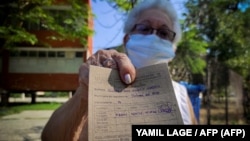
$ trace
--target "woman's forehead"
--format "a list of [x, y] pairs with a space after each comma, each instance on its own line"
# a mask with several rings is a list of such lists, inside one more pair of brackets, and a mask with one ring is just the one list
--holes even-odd
[[173, 24], [170, 18], [164, 11], [157, 9], [150, 9], [143, 11], [140, 15], [136, 22], [136, 24], [140, 23], [144, 23], [149, 24], [153, 27], [155, 28], [163, 26], [167, 26], [169, 29], [173, 29]]

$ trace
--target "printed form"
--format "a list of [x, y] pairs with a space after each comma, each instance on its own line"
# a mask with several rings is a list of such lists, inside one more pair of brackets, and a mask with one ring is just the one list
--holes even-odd
[[165, 124], [163, 125], [172, 124], [183, 124], [183, 123], [178, 105], [174, 92], [167, 64], [163, 63], [142, 68], [137, 70], [137, 74], [135, 82], [129, 85], [124, 84], [121, 80], [118, 71], [114, 69], [106, 68], [95, 66], [90, 66], [89, 90], [88, 121], [88, 132], [89, 141], [132, 141], [132, 125], [141, 125], [151, 124], [156, 125]]

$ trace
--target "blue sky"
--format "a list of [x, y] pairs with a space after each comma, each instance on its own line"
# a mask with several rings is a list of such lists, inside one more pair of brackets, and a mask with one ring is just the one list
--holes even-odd
[[[122, 30], [123, 26], [123, 22], [124, 18], [121, 13], [120, 13], [112, 8], [105, 0], [99, 1], [101, 0], [95, 0], [95, 2], [92, 0], [92, 8], [93, 12], [96, 16], [94, 19], [94, 27], [95, 33], [93, 37], [93, 53], [94, 53], [99, 49], [111, 47], [122, 44], [123, 36], [124, 35]], [[179, 14], [185, 9], [183, 5], [184, 1], [187, 1], [185, 0], [172, 0]]]

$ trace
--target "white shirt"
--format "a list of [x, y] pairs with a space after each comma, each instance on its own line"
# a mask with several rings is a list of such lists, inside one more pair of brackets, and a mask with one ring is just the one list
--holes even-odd
[[191, 114], [189, 109], [188, 98], [189, 98], [188, 96], [187, 89], [182, 85], [174, 81], [172, 81], [173, 86], [176, 96], [178, 104], [181, 114], [184, 124], [188, 125], [192, 124]]

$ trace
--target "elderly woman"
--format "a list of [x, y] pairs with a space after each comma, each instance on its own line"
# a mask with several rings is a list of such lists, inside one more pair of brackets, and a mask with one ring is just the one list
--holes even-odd
[[[53, 114], [46, 125], [42, 133], [42, 141], [62, 141], [79, 140], [83, 141], [88, 140], [88, 136], [87, 132], [88, 126], [88, 85], [89, 65], [95, 65], [117, 69], [118, 69], [122, 80], [127, 84], [133, 83], [136, 77], [136, 68], [144, 67], [145, 66], [163, 62], [169, 62], [175, 55], [175, 51], [177, 44], [181, 37], [181, 31], [176, 12], [171, 3], [167, 0], [145, 0], [132, 9], [125, 23], [124, 30], [125, 34], [124, 39], [124, 46], [127, 53], [120, 53], [114, 50], [102, 50], [98, 51], [88, 59], [86, 63], [83, 63], [79, 70], [79, 85], [73, 97], [53, 113]], [[181, 114], [184, 124], [196, 124], [197, 122], [194, 115], [193, 109], [185, 88], [174, 81], [173, 84]]]

